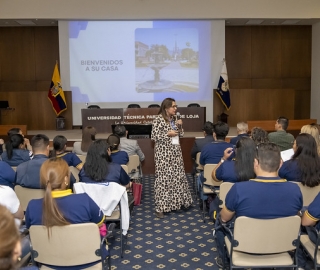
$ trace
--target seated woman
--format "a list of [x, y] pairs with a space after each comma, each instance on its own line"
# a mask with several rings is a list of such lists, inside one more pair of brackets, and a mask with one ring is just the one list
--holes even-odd
[[319, 128], [317, 124], [312, 124], [308, 125], [304, 125], [301, 129], [301, 133], [306, 133], [311, 135], [315, 140], [317, 146], [317, 150], [319, 157], [320, 155], [320, 141]]
[[[40, 172], [40, 177], [41, 185], [46, 188], [44, 198], [40, 199], [35, 199], [30, 201], [26, 210], [26, 216], [25, 220], [27, 229], [34, 225], [44, 225], [49, 229], [54, 226], [62, 226], [70, 224], [89, 223], [96, 223], [99, 227], [102, 226], [105, 218], [97, 205], [86, 193], [78, 194], [73, 194], [71, 189], [68, 189], [70, 180], [70, 172], [67, 164], [62, 158], [52, 158], [45, 161], [41, 167]], [[54, 266], [54, 269], [83, 269], [93, 264], [88, 264], [71, 267]]]
[[[216, 181], [233, 182], [246, 181], [250, 179], [255, 178], [254, 168], [253, 167], [256, 150], [256, 146], [253, 140], [248, 137], [243, 137], [237, 141], [235, 149], [231, 148], [227, 148], [224, 152], [224, 155], [220, 161], [212, 172], [212, 178]], [[231, 155], [235, 150], [235, 159], [229, 161], [228, 159]]]
[[31, 159], [33, 155], [30, 151], [25, 149], [25, 141], [23, 136], [19, 134], [14, 134], [9, 137], [9, 142], [8, 140], [5, 144], [6, 151], [3, 152], [1, 156], [3, 161], [7, 163], [11, 166], [17, 166], [22, 163]]
[[89, 147], [94, 140], [95, 142], [95, 136], [97, 133], [96, 129], [94, 127], [88, 126], [82, 130], [82, 141], [80, 142], [75, 142], [73, 146], [73, 150], [72, 152], [78, 155], [87, 155], [87, 154]]
[[115, 134], [112, 134], [108, 137], [107, 142], [109, 144], [111, 152], [111, 156], [112, 162], [122, 165], [126, 165], [129, 161], [129, 157], [127, 153], [128, 152], [118, 150], [120, 142], [120, 138], [119, 136]]
[[67, 144], [67, 138], [61, 135], [57, 135], [53, 140], [53, 148], [54, 148], [51, 156], [54, 157], [60, 157], [66, 161], [68, 165], [68, 166], [72, 166], [77, 168], [77, 169], [81, 170], [83, 164], [79, 157], [74, 153], [68, 152], [66, 152]]
[[267, 131], [259, 127], [253, 127], [251, 130], [251, 136], [250, 134], [251, 139], [255, 142], [256, 145], [260, 143], [262, 143], [269, 142], [268, 135]]
[[16, 173], [15, 172], [10, 166], [9, 164], [3, 161], [0, 161], [0, 185], [7, 186], [8, 186], [13, 189], [14, 188], [15, 180]]
[[92, 183], [107, 182], [114, 182], [126, 186], [130, 183], [130, 179], [127, 173], [122, 169], [121, 165], [111, 162], [110, 151], [109, 145], [107, 144], [105, 140], [97, 140], [91, 144], [88, 151], [86, 161], [84, 165], [79, 174], [80, 182]]
[[318, 155], [316, 142], [314, 138], [310, 134], [302, 133], [296, 137], [293, 146], [294, 154], [291, 159], [283, 163], [283, 164], [280, 168], [278, 173], [280, 177], [285, 179], [289, 181], [293, 181], [300, 182], [304, 185], [311, 187], [318, 186], [320, 182], [320, 159]]

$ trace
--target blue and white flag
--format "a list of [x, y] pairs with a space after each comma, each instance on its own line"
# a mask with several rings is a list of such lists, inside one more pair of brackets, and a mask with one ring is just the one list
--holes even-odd
[[230, 93], [229, 88], [228, 77], [226, 63], [224, 60], [221, 73], [219, 80], [218, 87], [217, 85], [216, 93], [220, 99], [227, 110], [229, 110], [231, 106]]

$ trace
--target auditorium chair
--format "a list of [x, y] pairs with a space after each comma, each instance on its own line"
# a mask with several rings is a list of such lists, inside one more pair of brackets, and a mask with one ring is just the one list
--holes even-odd
[[187, 107], [199, 107], [201, 106], [197, 103], [190, 103], [190, 105], [189, 103]]
[[90, 109], [100, 109], [100, 106], [96, 105], [91, 105], [86, 108]]
[[312, 187], [305, 186], [300, 182], [292, 182], [298, 185], [301, 191], [303, 199], [303, 206], [309, 206], [309, 205], [314, 199], [318, 194], [320, 191], [320, 186], [316, 186], [311, 188]]
[[141, 108], [139, 104], [130, 104], [129, 103], [128, 108]]
[[[297, 249], [300, 243], [300, 229], [301, 219], [298, 215], [289, 217], [270, 219], [258, 219], [241, 216], [236, 219], [234, 225], [234, 231], [232, 232], [226, 224], [227, 223], [222, 224], [223, 228], [231, 237], [231, 241], [228, 236], [224, 237], [227, 253], [230, 259], [230, 269], [237, 268], [280, 268], [287, 267], [292, 269], [297, 269]], [[293, 254], [293, 258], [289, 253], [289, 252]]]
[[313, 260], [314, 266], [313, 270], [314, 269], [319, 269], [320, 265], [320, 254], [319, 250], [320, 246], [320, 234], [316, 229], [315, 227], [311, 226], [307, 228], [307, 230], [311, 230], [311, 233], [315, 233], [313, 234], [317, 235], [317, 240], [315, 245], [313, 242], [312, 242], [307, 234], [301, 235], [300, 239], [303, 249], [308, 253], [309, 257]]
[[26, 209], [30, 200], [34, 199], [38, 199], [43, 198], [45, 193], [44, 189], [34, 189], [23, 187], [19, 185], [14, 186], [14, 190], [20, 202], [21, 208], [22, 206], [23, 211], [26, 211]]
[[[81, 224], [74, 224], [62, 226], [54, 226], [50, 228], [50, 237], [48, 237], [48, 231], [47, 227], [40, 225], [34, 225], [30, 227], [31, 250], [33, 262], [43, 264], [59, 266], [63, 267], [80, 265], [97, 262], [97, 263], [87, 269], [111, 269], [110, 260], [110, 256], [103, 258], [103, 248], [108, 248], [108, 245], [102, 244], [107, 241], [104, 237], [101, 241], [99, 227], [93, 223], [85, 223]], [[41, 269], [54, 269], [42, 265]]]
[[231, 188], [234, 184], [234, 183], [227, 182], [223, 182], [223, 184], [222, 182], [220, 186], [219, 197], [219, 207], [222, 209], [224, 207], [225, 203], [225, 201], [227, 194]]
[[151, 104], [147, 107], [150, 108], [160, 108], [160, 105], [156, 104]]

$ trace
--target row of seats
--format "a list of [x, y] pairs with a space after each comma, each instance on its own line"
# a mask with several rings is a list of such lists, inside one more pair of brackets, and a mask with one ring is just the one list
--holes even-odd
[[[130, 104], [129, 103], [128, 108], [140, 108], [142, 107], [138, 104]], [[91, 105], [87, 107], [90, 109], [100, 109], [100, 106], [96, 105]], [[151, 104], [147, 107], [150, 108], [160, 108], [160, 105], [156, 104]], [[196, 103], [192, 103], [187, 106], [188, 107], [200, 107], [200, 105]]]

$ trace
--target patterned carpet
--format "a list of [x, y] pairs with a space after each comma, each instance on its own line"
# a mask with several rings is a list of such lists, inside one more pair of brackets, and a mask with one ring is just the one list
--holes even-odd
[[[218, 269], [215, 260], [217, 256], [216, 247], [212, 236], [213, 224], [208, 218], [204, 224], [198, 202], [194, 203], [194, 206], [185, 211], [176, 211], [166, 214], [164, 219], [159, 219], [155, 217], [154, 210], [153, 191], [154, 175], [144, 176], [143, 195], [141, 206], [135, 206], [134, 213], [130, 226], [127, 245], [123, 259], [120, 256], [120, 242], [119, 233], [111, 242], [111, 261], [112, 269], [124, 270], [129, 269], [190, 269], [194, 270], [209, 269]], [[192, 175], [187, 175], [191, 188], [192, 179]]]

